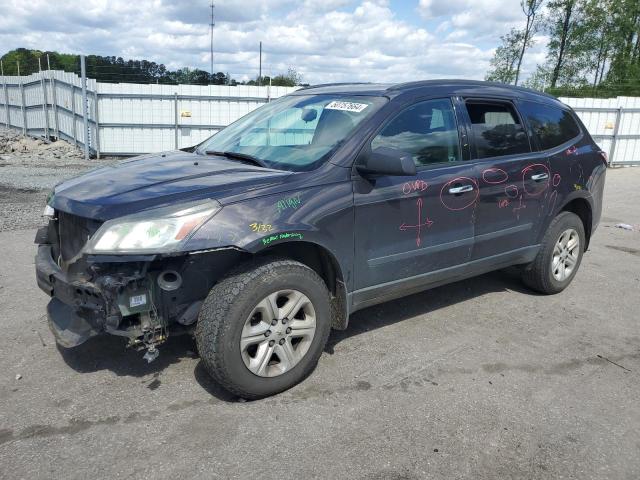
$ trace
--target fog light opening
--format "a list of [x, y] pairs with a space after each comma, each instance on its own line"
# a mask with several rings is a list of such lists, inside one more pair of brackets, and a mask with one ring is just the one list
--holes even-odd
[[177, 272], [173, 270], [164, 270], [158, 277], [157, 282], [160, 288], [165, 291], [172, 291], [176, 290], [180, 287], [182, 283], [182, 279], [181, 275]]

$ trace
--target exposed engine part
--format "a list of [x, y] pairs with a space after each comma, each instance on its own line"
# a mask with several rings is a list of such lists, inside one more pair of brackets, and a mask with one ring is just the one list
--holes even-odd
[[158, 276], [157, 281], [160, 288], [165, 291], [174, 291], [178, 289], [182, 284], [182, 278], [180, 274], [174, 270], [165, 270]]
[[191, 304], [177, 320], [181, 324], [187, 326], [195, 323], [198, 317], [203, 301], [198, 301]]
[[143, 359], [147, 361], [147, 363], [150, 363], [156, 359], [159, 355], [159, 350], [153, 345], [151, 345], [147, 350], [143, 357]]

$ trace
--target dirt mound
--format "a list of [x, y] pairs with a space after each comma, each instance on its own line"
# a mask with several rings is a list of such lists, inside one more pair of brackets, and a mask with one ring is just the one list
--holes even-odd
[[0, 129], [0, 154], [4, 153], [27, 154], [32, 156], [36, 156], [71, 159], [76, 158], [82, 158], [83, 154], [80, 149], [63, 140], [48, 142], [42, 139], [24, 136], [17, 131], [8, 129]]

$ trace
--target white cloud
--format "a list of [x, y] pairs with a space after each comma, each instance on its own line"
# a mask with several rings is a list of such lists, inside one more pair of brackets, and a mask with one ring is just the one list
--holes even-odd
[[[263, 73], [276, 75], [293, 66], [304, 75], [304, 80], [313, 83], [337, 81], [371, 81], [398, 82], [427, 78], [448, 77], [483, 78], [500, 35], [523, 21], [517, 0], [421, 0], [410, 8], [420, 14], [410, 19], [393, 10], [392, 4], [385, 0], [303, 0], [263, 0], [215, 1], [214, 68], [238, 78], [252, 78], [258, 74], [258, 42], [263, 41]], [[0, 53], [18, 47], [65, 52], [143, 58], [165, 64], [168, 68], [193, 67], [209, 70], [209, 0], [182, 2], [170, 0], [57, 0], [54, 8], [49, 0], [4, 0], [3, 14], [0, 18]], [[539, 44], [530, 59], [538, 59], [543, 51]], [[524, 69], [534, 71], [528, 59]]]

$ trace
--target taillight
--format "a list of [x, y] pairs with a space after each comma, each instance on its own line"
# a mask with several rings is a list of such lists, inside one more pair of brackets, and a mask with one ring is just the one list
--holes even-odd
[[602, 151], [599, 152], [599, 153], [604, 163], [608, 166], [609, 162], [608, 155], [606, 152]]

